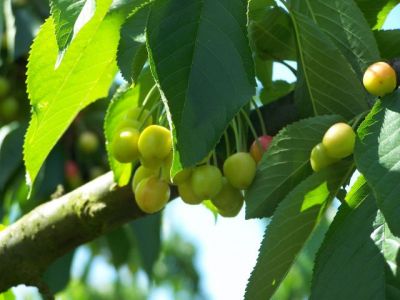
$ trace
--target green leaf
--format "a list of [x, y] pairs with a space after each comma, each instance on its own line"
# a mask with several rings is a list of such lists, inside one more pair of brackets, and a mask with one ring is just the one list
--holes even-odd
[[150, 9], [150, 1], [134, 11], [128, 18], [121, 29], [121, 38], [118, 50], [118, 65], [121, 71], [122, 76], [129, 82], [135, 82], [137, 79], [147, 59], [147, 51], [145, 43], [145, 30]]
[[370, 236], [374, 231], [373, 223], [377, 214], [377, 209], [375, 201], [371, 192], [364, 179], [360, 177], [348, 195], [346, 203], [342, 204], [326, 236], [317, 256], [312, 285], [311, 299], [385, 299], [385, 283], [384, 260], [379, 250]]
[[97, 7], [96, 12], [92, 19], [84, 26], [68, 48], [60, 64], [57, 64], [58, 50], [53, 19], [49, 18], [42, 27], [32, 47], [29, 59], [27, 84], [32, 107], [32, 115], [30, 125], [27, 132], [24, 147], [24, 158], [27, 171], [27, 179], [29, 186], [33, 183], [40, 168], [51, 150], [73, 120], [80, 110], [97, 99], [106, 96], [117, 69], [116, 64], [116, 52], [119, 39], [119, 30], [124, 18], [122, 14], [114, 13], [105, 17], [109, 4]]
[[16, 298], [11, 289], [6, 292], [1, 294], [0, 295], [0, 300], [12, 300], [16, 299]]
[[313, 173], [309, 161], [311, 151], [314, 146], [320, 142], [324, 134], [328, 128], [343, 119], [337, 116], [321, 116], [302, 120], [286, 127], [279, 134], [274, 137], [273, 141], [258, 167], [255, 179], [245, 195], [246, 201], [246, 218], [251, 218], [271, 216], [279, 203], [289, 192], [307, 176]]
[[358, 129], [358, 137], [356, 144], [354, 156], [358, 170], [362, 173], [373, 190], [379, 207], [385, 217], [389, 227], [396, 236], [400, 236], [400, 204], [397, 196], [400, 192], [400, 165], [398, 164], [400, 139], [400, 92], [398, 89], [396, 92], [377, 101], [372, 110]]
[[111, 143], [120, 123], [125, 117], [128, 110], [135, 107], [138, 107], [154, 84], [154, 81], [149, 70], [142, 73], [142, 75], [134, 87], [123, 87], [118, 90], [112, 99], [107, 111], [105, 119], [104, 128], [106, 141], [106, 145], [109, 163], [112, 171], [113, 171], [115, 180], [119, 186], [124, 186], [128, 184], [133, 170], [132, 163], [121, 163], [116, 160], [112, 154]]
[[392, 59], [398, 58], [400, 55], [400, 30], [396, 29], [398, 30], [378, 30], [374, 31], [374, 34], [377, 41], [378, 45], [382, 58], [389, 60]]
[[382, 27], [387, 16], [391, 10], [400, 1], [396, 0], [376, 0], [372, 1], [368, 0], [355, 0], [355, 1], [362, 11], [369, 24], [371, 28], [378, 29]]
[[374, 230], [371, 236], [372, 239], [383, 255], [387, 264], [388, 264], [393, 274], [398, 274], [398, 268], [396, 260], [400, 247], [400, 239], [394, 236], [390, 230], [384, 217], [382, 213], [379, 210], [373, 225]]
[[[95, 8], [95, 4], [93, 0], [88, 1], [84, 0], [50, 0], [50, 10], [53, 17], [55, 26], [57, 42], [59, 49], [62, 50], [66, 48], [68, 44], [72, 39], [74, 32], [74, 27], [75, 23], [85, 4], [87, 1], [87, 13], [85, 10], [85, 15], [87, 16], [86, 20], [81, 21], [86, 22], [93, 16]], [[98, 3], [102, 0], [97, 0]]]
[[260, 94], [260, 99], [263, 104], [268, 104], [274, 102], [274, 101], [279, 99], [288, 94], [294, 90], [295, 84], [286, 82], [287, 81], [281, 80], [276, 80], [278, 81], [273, 81], [270, 85], [263, 88]]
[[171, 128], [173, 129], [175, 150], [174, 157], [174, 172], [185, 166], [192, 166], [207, 156], [217, 143], [226, 127], [241, 107], [249, 101], [255, 92], [255, 85], [253, 63], [246, 30], [246, 0], [160, 0], [153, 4], [147, 27], [147, 40], [150, 53], [150, 59], [152, 71], [161, 89], [172, 120]]
[[159, 256], [161, 249], [161, 232], [162, 214], [158, 212], [157, 214], [149, 215], [144, 218], [142, 218], [131, 223], [131, 228], [135, 234], [139, 251], [144, 269], [151, 279], [153, 271], [153, 267], [157, 260]]
[[275, 5], [275, 1], [273, 0], [249, 0], [248, 9], [248, 14], [249, 22], [254, 21], [258, 21], [262, 19], [266, 11], [271, 7]]
[[273, 61], [269, 60], [264, 60], [260, 59], [257, 55], [254, 58], [254, 63], [256, 75], [258, 79], [262, 84], [264, 86], [269, 86], [272, 84], [273, 68]]
[[266, 231], [264, 239], [261, 246], [257, 263], [251, 275], [246, 290], [245, 299], [269, 299], [278, 287], [290, 268], [293, 262], [312, 232], [318, 222], [326, 206], [335, 195], [340, 187], [343, 183], [344, 177], [347, 177], [352, 169], [349, 162], [343, 161], [341, 163], [313, 174], [306, 179], [290, 192], [280, 204], [277, 209]]
[[300, 62], [304, 78], [304, 92], [308, 93], [314, 115], [329, 114], [340, 114], [348, 120], [368, 109], [365, 92], [361, 84], [356, 75], [346, 60], [330, 38], [306, 16], [296, 11], [291, 14], [296, 33]]
[[359, 8], [353, 1], [345, 0], [326, 1], [320, 0], [311, 0], [306, 2], [312, 17], [323, 31], [329, 36], [349, 62], [360, 78], [367, 67], [372, 63], [378, 60], [380, 56], [376, 42], [368, 24], [364, 16]]
[[70, 276], [73, 257], [75, 252], [73, 250], [64, 256], [58, 259], [53, 263], [50, 266], [46, 271], [43, 276], [43, 280], [47, 285], [52, 293], [54, 294], [62, 290], [66, 287], [70, 280]]
[[2, 191], [10, 178], [17, 170], [21, 166], [22, 162], [22, 152], [23, 138], [26, 128], [16, 123], [11, 124], [7, 125], [0, 128], [0, 164], [1, 168], [0, 177], [0, 191]]
[[117, 269], [128, 261], [129, 256], [132, 246], [127, 233], [125, 227], [121, 227], [111, 232], [106, 235], [107, 242], [111, 253], [112, 262], [116, 269]]
[[249, 26], [251, 41], [258, 56], [265, 60], [271, 59], [276, 60], [296, 60], [297, 56], [296, 52], [294, 32], [290, 17], [286, 11], [280, 7], [273, 7], [265, 11], [261, 19], [256, 22], [251, 22]]

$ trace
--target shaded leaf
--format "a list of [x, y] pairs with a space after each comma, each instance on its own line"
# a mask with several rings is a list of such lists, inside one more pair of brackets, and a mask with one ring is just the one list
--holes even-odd
[[372, 1], [368, 0], [355, 0], [355, 1], [362, 11], [369, 24], [371, 28], [378, 29], [382, 27], [385, 20], [387, 16], [391, 10], [398, 2], [398, 0], [376, 0]]
[[192, 1], [180, 0], [160, 0], [153, 4], [147, 28], [147, 40], [150, 53], [150, 61], [153, 74], [157, 79], [168, 107], [167, 112], [171, 115], [175, 146], [173, 174], [177, 172], [183, 166], [191, 166], [203, 159], [214, 148], [228, 124], [243, 105], [249, 101], [255, 92], [255, 87], [253, 64], [246, 29], [246, 16], [247, 0], [196, 0]]
[[326, 206], [333, 198], [342, 184], [344, 180], [352, 169], [348, 162], [343, 161], [339, 164], [323, 170], [308, 177], [291, 191], [279, 205], [267, 229], [261, 246], [257, 263], [251, 275], [246, 290], [245, 299], [269, 299], [278, 287], [290, 268], [296, 257], [309, 237], [318, 222]]
[[128, 261], [129, 256], [131, 249], [131, 244], [124, 226], [111, 232], [106, 235], [107, 242], [111, 253], [112, 262], [116, 269], [117, 269]]
[[295, 11], [291, 14], [297, 37], [297, 43], [302, 71], [304, 76], [304, 92], [308, 93], [314, 115], [329, 114], [339, 114], [346, 118], [347, 120], [368, 109], [365, 92], [358, 78], [338, 49], [329, 37], [306, 16]]
[[324, 0], [311, 0], [306, 2], [313, 18], [319, 26], [334, 42], [338, 48], [351, 64], [359, 77], [361, 77], [365, 69], [372, 63], [378, 60], [380, 56], [376, 42], [368, 24], [363, 14], [357, 5], [353, 1], [345, 0], [326, 1]]
[[398, 30], [378, 30], [374, 31], [374, 33], [382, 58], [390, 60], [390, 59], [394, 59], [400, 57], [400, 30], [396, 29]]
[[268, 86], [263, 89], [260, 94], [260, 99], [263, 104], [268, 104], [277, 100], [288, 94], [294, 90], [295, 84], [282, 80], [276, 80], [278, 81], [274, 81]]
[[11, 177], [22, 164], [22, 152], [23, 138], [26, 127], [20, 125], [16, 123], [12, 123], [12, 124], [4, 126], [0, 129], [0, 164], [1, 168], [0, 175], [0, 191], [2, 191], [8, 181]]
[[56, 293], [62, 290], [66, 287], [70, 280], [72, 260], [74, 255], [74, 251], [69, 252], [69, 253], [58, 259], [53, 263], [49, 267], [44, 274], [43, 277], [44, 282], [46, 283], [52, 293]]
[[271, 59], [276, 60], [295, 60], [297, 56], [296, 54], [295, 39], [292, 25], [290, 17], [286, 11], [280, 7], [276, 6], [265, 10], [261, 18], [256, 22], [252, 22], [249, 24], [250, 38], [254, 48], [258, 56], [265, 60]]
[[85, 4], [87, 2], [87, 8], [85, 12], [87, 16], [83, 22], [88, 21], [93, 16], [96, 4], [94, 0], [50, 0], [50, 10], [54, 20], [56, 37], [58, 46], [60, 50], [64, 49], [72, 39], [74, 32], [74, 27], [75, 23]]
[[374, 230], [373, 224], [377, 213], [375, 200], [364, 178], [360, 177], [354, 185], [346, 198], [346, 202], [342, 204], [333, 222], [317, 255], [312, 286], [311, 299], [385, 299], [385, 283], [384, 260], [378, 249], [370, 236]]
[[161, 228], [162, 214], [158, 212], [157, 214], [149, 215], [143, 218], [137, 220], [131, 223], [131, 227], [136, 237], [137, 243], [143, 266], [148, 276], [151, 278], [153, 271], [153, 267], [157, 260], [159, 256], [161, 249]]
[[329, 127], [342, 119], [337, 116], [321, 116], [308, 119], [302, 120], [286, 127], [279, 134], [274, 137], [273, 141], [258, 167], [255, 179], [245, 195], [246, 201], [246, 218], [250, 218], [271, 216], [281, 200], [308, 175], [312, 174], [312, 170], [309, 161], [311, 151], [314, 146], [320, 142], [324, 134]]
[[258, 21], [263, 18], [264, 15], [267, 10], [271, 7], [275, 5], [275, 1], [273, 0], [249, 0], [248, 9], [248, 14], [249, 22], [254, 21]]
[[134, 11], [127, 19], [121, 29], [121, 39], [118, 48], [118, 65], [121, 71], [122, 76], [129, 82], [135, 82], [147, 59], [147, 51], [145, 43], [145, 30], [150, 9], [150, 2], [149, 2]]

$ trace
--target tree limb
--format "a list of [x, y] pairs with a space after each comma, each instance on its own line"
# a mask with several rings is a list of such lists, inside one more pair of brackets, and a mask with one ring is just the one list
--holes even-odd
[[92, 240], [115, 228], [135, 219], [145, 216], [145, 213], [140, 210], [136, 204], [130, 186], [118, 189], [113, 180], [113, 176], [110, 172], [63, 196], [39, 206], [16, 222], [0, 232], [0, 293], [5, 291], [14, 286], [21, 284], [34, 285], [50, 264], [60, 257], [79, 246]]

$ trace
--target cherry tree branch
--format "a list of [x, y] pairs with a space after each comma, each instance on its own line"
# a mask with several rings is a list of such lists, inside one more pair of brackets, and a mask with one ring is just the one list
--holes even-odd
[[[5, 291], [12, 287], [20, 284], [35, 285], [52, 262], [79, 246], [93, 240], [107, 232], [130, 221], [137, 219], [146, 215], [137, 206], [130, 186], [119, 188], [114, 184], [113, 176], [110, 172], [61, 197], [43, 204], [39, 206], [16, 222], [0, 232], [0, 293]], [[176, 197], [176, 192], [172, 191], [172, 198]]]

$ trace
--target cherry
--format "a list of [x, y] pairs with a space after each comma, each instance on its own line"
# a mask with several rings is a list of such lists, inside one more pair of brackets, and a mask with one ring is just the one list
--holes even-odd
[[4, 97], [9, 93], [10, 89], [10, 84], [8, 80], [4, 77], [0, 77], [0, 97]]
[[69, 186], [74, 189], [82, 185], [83, 183], [82, 177], [80, 172], [79, 167], [76, 162], [71, 160], [67, 160], [65, 163], [64, 168], [64, 172], [66, 180]]
[[127, 112], [126, 117], [127, 120], [132, 120], [137, 121], [140, 125], [140, 127], [143, 123], [143, 127], [147, 127], [151, 125], [153, 121], [153, 119], [149, 111], [146, 109], [139, 107], [134, 107]]
[[240, 211], [242, 207], [244, 202], [244, 198], [242, 192], [238, 189], [233, 187], [226, 178], [221, 179], [223, 182], [222, 187], [219, 193], [211, 199], [212, 203], [217, 207], [219, 214], [225, 217], [233, 217], [237, 215]]
[[184, 182], [179, 184], [178, 187], [178, 191], [181, 198], [185, 203], [192, 205], [200, 204], [203, 200], [194, 193], [192, 186], [190, 181], [186, 181]]
[[319, 143], [312, 149], [310, 157], [310, 161], [312, 169], [316, 172], [317, 172], [338, 161], [338, 159], [330, 157], [327, 152], [326, 148], [325, 147], [322, 143]]
[[191, 168], [187, 168], [180, 171], [172, 178], [172, 183], [176, 185], [179, 185], [183, 183], [188, 180], [191, 176], [192, 172], [192, 169]]
[[79, 136], [78, 143], [79, 148], [83, 153], [88, 154], [92, 154], [96, 152], [98, 150], [99, 146], [99, 140], [97, 136], [97, 135], [90, 131], [85, 131]]
[[158, 125], [151, 125], [146, 128], [143, 131], [140, 135], [138, 143], [138, 146], [141, 156], [146, 159], [159, 159], [163, 160], [168, 157], [172, 149], [172, 139], [170, 131], [166, 128]]
[[18, 114], [19, 108], [19, 104], [17, 100], [13, 97], [8, 97], [0, 101], [0, 116], [4, 121], [8, 122], [16, 119]]
[[194, 168], [191, 177], [191, 184], [194, 194], [199, 198], [204, 200], [209, 199], [217, 195], [222, 187], [222, 175], [220, 171], [217, 167], [209, 165], [205, 165]]
[[135, 197], [137, 204], [141, 210], [149, 214], [155, 213], [159, 211], [164, 208], [168, 201], [170, 197], [170, 190], [169, 186], [165, 181], [161, 180], [156, 177], [149, 177], [139, 182], [138, 186], [136, 188], [135, 193]]
[[239, 152], [232, 155], [225, 160], [223, 167], [223, 171], [225, 176], [232, 186], [239, 189], [247, 189], [253, 181], [256, 173], [256, 163], [252, 156], [248, 153], [244, 152]]
[[159, 175], [158, 174], [158, 171], [153, 169], [149, 169], [143, 166], [139, 166], [135, 172], [133, 177], [132, 184], [132, 189], [134, 193], [139, 183], [143, 180], [150, 177]]
[[389, 94], [393, 92], [397, 85], [397, 76], [395, 71], [388, 63], [384, 62], [377, 62], [368, 67], [364, 74], [363, 78], [363, 82], [364, 86], [369, 93], [375, 96], [383, 96]]
[[322, 142], [325, 148], [328, 155], [333, 158], [343, 158], [348, 156], [352, 154], [354, 150], [356, 135], [352, 127], [345, 123], [336, 123], [328, 129], [323, 138]]
[[140, 134], [136, 128], [125, 128], [119, 131], [115, 137], [112, 142], [112, 151], [114, 158], [118, 161], [122, 163], [129, 163], [138, 158], [139, 156], [138, 146], [138, 142]]
[[[273, 137], [268, 135], [264, 135], [259, 137], [258, 138], [258, 144], [256, 140], [252, 144], [249, 151], [254, 160], [258, 163], [261, 159], [263, 155], [267, 150], [269, 146], [272, 141]], [[261, 145], [261, 149], [260, 147]]]

